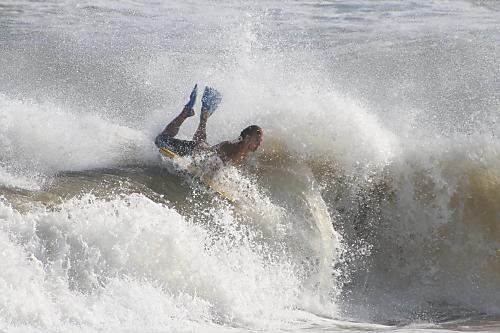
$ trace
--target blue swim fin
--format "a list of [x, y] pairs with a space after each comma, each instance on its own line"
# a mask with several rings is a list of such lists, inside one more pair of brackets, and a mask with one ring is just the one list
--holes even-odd
[[204, 91], [202, 98], [202, 101], [201, 114], [205, 114], [207, 111], [209, 116], [216, 110], [222, 99], [222, 94], [215, 89], [207, 86]]
[[185, 106], [185, 108], [188, 108], [189, 110], [188, 116], [190, 117], [194, 115], [194, 111], [193, 108], [196, 102], [197, 96], [197, 85], [196, 83], [190, 95], [190, 98], [188, 102]]

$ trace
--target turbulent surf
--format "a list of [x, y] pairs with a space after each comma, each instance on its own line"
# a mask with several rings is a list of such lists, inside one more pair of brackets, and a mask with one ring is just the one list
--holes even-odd
[[[498, 7], [494, 2], [359, 2], [201, 2], [183, 3], [39, 2], [21, 1], [0, 5], [0, 256], [0, 329], [11, 332], [102, 331], [307, 331], [497, 331], [500, 327], [500, 155]], [[244, 166], [219, 168], [213, 178], [237, 200], [228, 200], [186, 173], [186, 166], [162, 159], [153, 139], [180, 110], [195, 82], [216, 87], [225, 97], [207, 125], [209, 142], [235, 139], [243, 128], [256, 122], [265, 130], [263, 145]], [[188, 140], [197, 126], [196, 120], [187, 120], [178, 137]]]

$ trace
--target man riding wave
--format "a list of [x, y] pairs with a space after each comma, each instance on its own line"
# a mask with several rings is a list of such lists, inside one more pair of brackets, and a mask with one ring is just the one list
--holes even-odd
[[155, 143], [158, 148], [165, 148], [170, 149], [180, 156], [187, 156], [199, 153], [208, 152], [215, 152], [223, 162], [237, 165], [242, 163], [248, 156], [251, 152], [255, 152], [261, 144], [263, 136], [263, 129], [256, 125], [251, 125], [242, 130], [237, 140], [230, 141], [224, 141], [211, 147], [207, 142], [206, 128], [207, 120], [217, 108], [222, 99], [221, 95], [216, 89], [206, 86], [202, 98], [202, 104], [199, 125], [191, 141], [187, 140], [182, 140], [175, 138], [179, 131], [180, 127], [186, 119], [195, 115], [194, 105], [196, 101], [197, 93], [197, 85], [195, 85], [191, 94], [189, 101], [178, 116], [172, 120], [156, 138]]

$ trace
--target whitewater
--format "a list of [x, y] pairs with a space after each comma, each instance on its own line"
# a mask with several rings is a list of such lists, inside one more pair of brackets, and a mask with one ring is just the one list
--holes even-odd
[[[43, 1], [0, 1], [0, 332], [420, 332], [500, 332], [500, 5], [495, 1], [271, 1]], [[194, 84], [216, 87], [223, 95], [222, 103], [207, 123], [209, 143], [235, 139], [244, 127], [256, 123], [264, 129], [263, 146], [242, 166], [228, 166], [217, 171], [214, 179], [237, 200], [230, 203], [185, 172], [191, 160], [175, 163], [161, 158], [153, 139], [182, 108]], [[197, 116], [183, 124], [178, 138], [190, 139], [197, 126]]]

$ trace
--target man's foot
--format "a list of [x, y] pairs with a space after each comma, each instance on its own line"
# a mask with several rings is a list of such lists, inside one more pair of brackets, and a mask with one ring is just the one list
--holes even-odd
[[185, 106], [183, 110], [183, 112], [187, 112], [185, 116], [190, 117], [194, 115], [195, 113], [194, 108], [193, 108], [196, 102], [197, 94], [197, 85], [196, 83], [190, 95], [190, 98], [188, 102]]
[[207, 118], [216, 110], [222, 99], [222, 95], [216, 89], [209, 87], [205, 87], [205, 89], [202, 98], [201, 117], [206, 119]]

